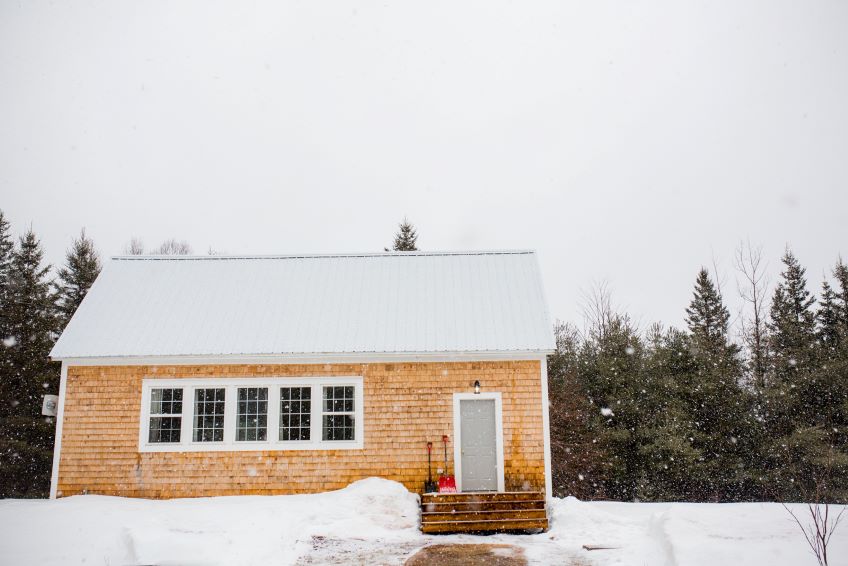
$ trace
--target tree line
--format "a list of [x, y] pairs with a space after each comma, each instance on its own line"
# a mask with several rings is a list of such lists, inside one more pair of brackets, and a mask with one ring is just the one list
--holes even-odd
[[823, 284], [817, 300], [808, 289], [805, 270], [788, 247], [782, 258], [782, 273], [768, 300], [761, 252], [747, 244], [739, 249], [740, 293], [747, 307], [737, 340], [730, 331], [730, 313], [717, 284], [705, 268], [696, 275], [691, 301], [685, 309], [686, 329], [666, 328], [658, 323], [640, 331], [629, 316], [611, 307], [610, 293], [602, 287], [588, 298], [586, 330], [567, 324], [556, 325], [556, 353], [549, 358], [554, 492], [589, 499], [664, 501], [738, 501], [755, 500], [848, 502], [848, 268], [840, 258]]
[[[697, 274], [684, 330], [655, 324], [640, 330], [628, 315], [613, 309], [608, 289], [599, 287], [587, 301], [587, 329], [559, 323], [555, 327], [557, 349], [548, 359], [554, 491], [559, 495], [574, 495], [583, 499], [720, 501], [825, 499], [836, 502], [848, 502], [848, 267], [839, 259], [816, 299], [808, 289], [805, 270], [787, 248], [779, 283], [768, 293], [761, 253], [749, 245], [739, 249], [740, 295], [747, 307], [738, 339], [731, 335], [730, 314], [720, 289], [705, 268]], [[58, 392], [59, 364], [49, 361], [49, 351], [99, 273], [102, 264], [93, 243], [83, 230], [67, 251], [64, 265], [55, 272], [45, 262], [40, 241], [31, 229], [14, 239], [8, 222], [0, 210], [0, 478], [0, 497], [44, 497], [49, 491], [55, 422], [41, 415], [42, 395]], [[392, 251], [416, 251], [418, 234], [405, 218], [393, 240]], [[150, 253], [191, 254], [188, 243], [171, 239]], [[144, 254], [142, 242], [133, 237], [124, 252]]]
[[50, 265], [45, 264], [42, 245], [31, 228], [16, 239], [12, 237], [9, 222], [0, 210], [0, 344], [0, 481], [0, 497], [44, 497], [49, 492], [55, 425], [52, 418], [41, 416], [43, 394], [54, 394], [58, 391], [60, 365], [49, 360], [49, 352], [53, 345], [100, 271], [100, 260], [92, 242], [83, 230], [67, 252], [65, 265], [54, 275]]

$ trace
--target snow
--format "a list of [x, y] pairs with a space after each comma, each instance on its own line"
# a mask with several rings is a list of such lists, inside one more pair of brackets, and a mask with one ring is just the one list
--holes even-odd
[[[371, 477], [334, 492], [310, 495], [225, 497], [155, 501], [90, 495], [54, 500], [0, 500], [0, 563], [40, 566], [73, 564], [134, 565], [228, 565], [352, 563], [400, 564], [418, 548], [434, 543], [487, 543], [512, 544], [522, 548], [531, 564], [567, 563], [572, 559], [586, 565], [712, 566], [718, 564], [793, 566], [815, 563], [798, 528], [778, 503], [715, 504], [582, 502], [573, 498], [555, 499], [550, 504], [551, 529], [536, 535], [498, 535], [486, 537], [466, 535], [428, 536], [418, 532], [418, 499], [399, 483]], [[831, 566], [848, 565], [848, 524], [843, 524], [833, 537], [830, 550]], [[595, 545], [616, 548], [588, 551], [582, 545]]]
[[158, 501], [89, 495], [53, 500], [0, 500], [0, 563], [13, 565], [120, 564], [154, 564], [163, 566], [292, 564], [309, 549], [312, 536], [377, 539], [383, 543], [399, 543], [418, 537], [418, 498], [397, 482], [369, 477], [338, 491], [312, 495], [220, 497]]

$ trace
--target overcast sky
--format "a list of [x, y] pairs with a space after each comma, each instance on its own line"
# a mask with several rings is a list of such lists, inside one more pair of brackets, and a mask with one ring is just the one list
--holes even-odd
[[794, 247], [817, 292], [823, 274], [848, 247], [848, 1], [655, 2], [269, 2], [13, 2], [0, 0], [0, 205], [18, 233], [31, 225], [42, 239], [51, 262], [58, 263], [83, 225], [105, 256], [119, 253], [133, 235], [151, 248], [170, 236], [189, 241], [197, 252], [260, 253], [379, 251], [390, 243], [398, 221], [406, 216], [420, 229], [419, 247], [425, 250], [528, 248], [538, 249], [553, 317], [580, 323], [581, 292], [607, 280], [617, 302], [644, 326], [655, 320], [681, 325], [698, 268], [717, 262], [731, 307], [736, 308], [732, 255], [742, 238], [763, 245], [775, 276], [785, 243]]

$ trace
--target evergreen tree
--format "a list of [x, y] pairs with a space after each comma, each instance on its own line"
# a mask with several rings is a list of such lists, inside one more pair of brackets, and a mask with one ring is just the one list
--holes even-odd
[[833, 358], [838, 352], [841, 337], [840, 318], [839, 308], [836, 294], [826, 279], [822, 284], [822, 291], [818, 309], [816, 316], [818, 328], [817, 332], [822, 350], [822, 353], [825, 358]]
[[66, 255], [66, 265], [58, 272], [59, 280], [56, 286], [60, 319], [60, 327], [64, 328], [68, 323], [101, 270], [101, 266], [99, 256], [91, 239], [86, 237], [84, 228], [79, 237], [74, 240], [71, 248]]
[[548, 372], [553, 491], [556, 495], [562, 497], [570, 495], [583, 499], [595, 499], [604, 497], [604, 454], [596, 440], [596, 432], [592, 426], [595, 409], [584, 394], [578, 378], [579, 351], [581, 340], [578, 331], [570, 325], [559, 323], [555, 326], [556, 350], [548, 359]]
[[[418, 235], [413, 225], [405, 218], [399, 225], [399, 230], [396, 234], [393, 242], [392, 251], [417, 251], [416, 243]], [[387, 247], [384, 251], [390, 251]]]
[[788, 247], [782, 260], [786, 268], [781, 274], [781, 280], [775, 290], [770, 311], [771, 321], [769, 325], [774, 374], [777, 379], [785, 381], [800, 370], [809, 369], [815, 363], [815, 316], [812, 309], [815, 299], [806, 288], [805, 270], [800, 264]]
[[[766, 389], [764, 419], [768, 438], [761, 458], [769, 484], [782, 499], [801, 500], [811, 497], [828, 477], [843, 477], [848, 470], [848, 455], [840, 444], [848, 389], [844, 373], [848, 366], [827, 359], [822, 353], [817, 333], [816, 316], [812, 308], [815, 300], [806, 288], [805, 271], [788, 249], [783, 259], [785, 267], [773, 297], [770, 326], [773, 377]], [[843, 480], [839, 486], [828, 486], [827, 498], [843, 498], [848, 495], [848, 488]], [[826, 287], [825, 310], [832, 310], [835, 299]], [[822, 317], [829, 318], [830, 314], [821, 313]]]
[[58, 365], [49, 360], [49, 352], [56, 338], [57, 328], [57, 315], [49, 277], [50, 266], [42, 265], [43, 255], [40, 243], [31, 230], [21, 237], [13, 254], [10, 284], [10, 298], [6, 311], [9, 337], [6, 352], [10, 361], [2, 376], [5, 396], [0, 407], [0, 461], [4, 462], [0, 470], [0, 497], [17, 496], [44, 496], [48, 492], [52, 457], [54, 426], [51, 419], [44, 419], [41, 415], [42, 394], [58, 391]]
[[843, 343], [848, 344], [848, 267], [840, 258], [833, 271], [838, 287], [835, 293], [836, 315]]
[[13, 253], [14, 249], [14, 243], [9, 231], [10, 226], [2, 210], [0, 210], [0, 338], [8, 337], [5, 333], [4, 313], [8, 305]]
[[9, 232], [9, 224], [1, 210], [0, 213], [0, 399], [11, 399], [11, 382], [9, 377], [11, 373], [11, 358], [9, 348], [14, 345], [14, 338], [10, 334], [10, 326], [9, 314], [11, 303], [11, 290], [12, 264], [14, 248], [14, 243]]
[[702, 268], [697, 276], [693, 298], [689, 306], [686, 310], [687, 315], [686, 320], [692, 338], [693, 346], [704, 356], [709, 356], [714, 364], [724, 364], [728, 362], [728, 355], [730, 359], [738, 353], [738, 348], [728, 342], [728, 327], [730, 316], [728, 309], [724, 306], [721, 296], [710, 278], [706, 269]]
[[702, 453], [699, 461], [692, 467], [689, 479], [692, 486], [692, 497], [698, 500], [735, 500], [741, 498], [746, 490], [745, 484], [751, 480], [740, 472], [743, 468], [744, 451], [740, 443], [749, 441], [750, 423], [748, 419], [750, 400], [740, 385], [743, 367], [738, 357], [740, 348], [731, 342], [728, 335], [729, 313], [707, 271], [702, 268], [697, 277], [692, 301], [686, 310], [689, 333], [688, 337], [692, 358], [692, 371], [683, 375], [686, 382], [681, 388], [681, 399], [692, 423], [692, 445]]

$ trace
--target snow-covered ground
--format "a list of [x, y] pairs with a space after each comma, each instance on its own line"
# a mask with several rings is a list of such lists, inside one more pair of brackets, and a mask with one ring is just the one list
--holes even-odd
[[[419, 533], [417, 497], [397, 483], [372, 477], [335, 492], [312, 495], [262, 497], [256, 496], [154, 501], [87, 495], [55, 500], [0, 500], [0, 564], [12, 566], [72, 565], [189, 565], [400, 564], [417, 549], [431, 543], [470, 542], [508, 543], [521, 546], [532, 564], [713, 566], [727, 564], [781, 566], [816, 564], [795, 524], [779, 504], [646, 504], [578, 501], [572, 498], [554, 500], [551, 509], [551, 530], [539, 535], [453, 536], [426, 536]], [[848, 520], [831, 540], [831, 566], [848, 565]], [[583, 544], [610, 546], [615, 549], [586, 551]]]

